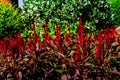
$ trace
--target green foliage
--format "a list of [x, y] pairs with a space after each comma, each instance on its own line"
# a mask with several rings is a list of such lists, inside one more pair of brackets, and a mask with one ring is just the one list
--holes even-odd
[[23, 13], [23, 19], [26, 21], [30, 21], [27, 24], [34, 22], [37, 24], [42, 25], [41, 23], [48, 22], [52, 22], [52, 23], [57, 25], [58, 24], [62, 26], [62, 30], [63, 30], [70, 25], [70, 24], [75, 23], [79, 20], [79, 17], [82, 17], [83, 19], [83, 21], [84, 25], [86, 21], [91, 22], [93, 26], [96, 26], [99, 30], [100, 26], [102, 28], [111, 23], [111, 21], [110, 23], [111, 17], [109, 5], [107, 1], [108, 0], [98, 0], [100, 1], [93, 0], [95, 1], [87, 0], [25, 0], [24, 3], [25, 1]]
[[109, 0], [109, 1], [111, 5], [112, 12], [113, 18], [113, 23], [119, 26], [120, 24], [120, 14], [119, 16], [120, 12], [120, 5], [119, 7], [120, 3], [120, 0]]
[[22, 20], [21, 19], [21, 14], [20, 16], [19, 11], [12, 6], [10, 6], [6, 4], [0, 4], [0, 38], [4, 36], [8, 36], [9, 34], [13, 34], [17, 32], [22, 30], [23, 28]]
[[95, 25], [94, 27], [90, 21], [89, 23], [87, 23], [85, 24], [85, 28], [90, 30], [93, 34], [98, 34], [98, 31], [100, 30], [96, 30]]

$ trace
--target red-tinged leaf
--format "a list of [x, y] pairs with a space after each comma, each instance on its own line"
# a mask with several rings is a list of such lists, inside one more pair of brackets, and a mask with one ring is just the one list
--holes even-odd
[[113, 30], [113, 34], [116, 35], [117, 34], [116, 27], [114, 24]]
[[81, 58], [83, 62], [85, 60], [85, 56], [83, 51]]
[[27, 50], [26, 43], [27, 43], [26, 39], [23, 38], [23, 51], [26, 51]]
[[120, 72], [116, 70], [110, 70], [111, 73], [116, 74], [119, 76], [120, 76]]
[[96, 59], [99, 59], [101, 54], [100, 52], [101, 48], [98, 44], [97, 47], [95, 54]]
[[66, 74], [62, 74], [61, 76], [61, 80], [68, 80], [68, 76]]
[[36, 51], [39, 51], [40, 47], [40, 45], [38, 44], [42, 44], [40, 42], [40, 38], [38, 34], [37, 36], [37, 34], [34, 30], [34, 46]]
[[80, 59], [80, 50], [79, 46], [77, 46], [75, 58], [75, 61], [79, 61]]
[[29, 34], [28, 33], [28, 38], [31, 39], [31, 35]]
[[18, 80], [22, 80], [22, 72], [20, 70], [17, 74], [17, 78]]
[[42, 42], [40, 42], [39, 47], [41, 51], [42, 48]]
[[107, 62], [107, 60], [105, 59], [103, 60], [104, 68], [106, 68]]
[[109, 57], [109, 59], [116, 58], [120, 59], [120, 55], [109, 55], [108, 59]]

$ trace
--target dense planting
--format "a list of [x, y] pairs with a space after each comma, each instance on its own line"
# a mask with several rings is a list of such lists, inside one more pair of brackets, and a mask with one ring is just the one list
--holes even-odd
[[[0, 18], [1, 16], [0, 23], [0, 80], [88, 80], [86, 79], [95, 80], [116, 80], [120, 79], [120, 34], [117, 34], [115, 26], [108, 27], [112, 25], [111, 21], [112, 19], [110, 7], [107, 0], [62, 0], [24, 0], [25, 3], [24, 8], [22, 11], [22, 17], [18, 10], [11, 5], [8, 0], [0, 0], [1, 4], [0, 5]], [[119, 20], [117, 20], [119, 16], [118, 11], [119, 7], [115, 8], [117, 4], [116, 0], [111, 4], [111, 7], [114, 15], [114, 19], [117, 19], [116, 24], [119, 24]], [[79, 17], [81, 18], [79, 23]], [[23, 26], [25, 26], [25, 31], [23, 27]], [[113, 23], [115, 23], [114, 21], [113, 19]]]
[[120, 40], [119, 36], [116, 32], [115, 27], [109, 29], [107, 28], [102, 31], [99, 31], [98, 35], [92, 34], [89, 30], [85, 30], [83, 25], [82, 24], [81, 19], [77, 31], [78, 29], [77, 34], [72, 34], [75, 36], [71, 36], [69, 28], [67, 34], [63, 36], [60, 33], [60, 26], [56, 26], [56, 31], [55, 38], [53, 38], [48, 34], [49, 30], [46, 24], [45, 29], [44, 39], [41, 43], [40, 40], [40, 34], [37, 34], [35, 30], [35, 25], [33, 25], [33, 28], [34, 32], [33, 36], [29, 35], [28, 34], [28, 39], [24, 39], [21, 35], [21, 33], [17, 33], [19, 34], [13, 36], [11, 35], [0, 40], [0, 78], [1, 80], [5, 79], [24, 80], [30, 80], [28, 79], [35, 80], [67, 80], [76, 79], [74, 80], [93, 79], [119, 79], [120, 73], [119, 75], [120, 60], [119, 62], [120, 50]]

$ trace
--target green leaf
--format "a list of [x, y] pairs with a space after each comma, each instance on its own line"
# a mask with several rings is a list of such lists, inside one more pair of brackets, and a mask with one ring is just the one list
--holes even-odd
[[57, 68], [57, 64], [55, 63], [53, 63], [53, 67], [56, 68]]
[[95, 68], [95, 64], [92, 64], [91, 67], [94, 68]]

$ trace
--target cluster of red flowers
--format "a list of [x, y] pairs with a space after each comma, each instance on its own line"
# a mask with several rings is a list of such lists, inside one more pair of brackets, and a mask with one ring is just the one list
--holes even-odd
[[[68, 29], [68, 31], [66, 35], [65, 36], [64, 40], [62, 40], [62, 37], [60, 33], [60, 26], [56, 26], [56, 36], [57, 37], [53, 38], [49, 35], [49, 31], [47, 26], [46, 25], [45, 30], [44, 41], [42, 42], [40, 42], [40, 37], [36, 32], [34, 28], [34, 33], [33, 37], [30, 35], [28, 35], [28, 40], [23, 39], [20, 32], [17, 35], [17, 37], [11, 35], [7, 38], [8, 37], [4, 37], [0, 42], [0, 53], [3, 53], [4, 56], [8, 55], [17, 54], [21, 54], [25, 51], [27, 50], [28, 51], [40, 51], [45, 44], [46, 43], [50, 44], [50, 45], [54, 44], [54, 46], [56, 46], [58, 50], [58, 51], [62, 53], [62, 44], [71, 44], [72, 42], [72, 38], [70, 36], [70, 29]], [[113, 40], [115, 33], [116, 35], [116, 31], [115, 28], [109, 28], [111, 29], [106, 28], [103, 33], [100, 31], [97, 36], [97, 40], [95, 40], [94, 35], [92, 33], [88, 33], [90, 34], [90, 37], [86, 37], [88, 36], [85, 34], [84, 26], [82, 24], [82, 20], [80, 17], [80, 25], [78, 27], [78, 32], [76, 39], [78, 42], [78, 44], [76, 46], [76, 51], [75, 60], [77, 61], [81, 60], [80, 59], [84, 61], [85, 57], [85, 50], [90, 47], [90, 42], [95, 42], [97, 41], [95, 53], [95, 57], [96, 59], [100, 58], [103, 53], [103, 48], [102, 50], [103, 46], [102, 48], [103, 45], [103, 41], [107, 46], [110, 46], [111, 40], [112, 38]], [[33, 25], [34, 27], [36, 26], [34, 25]], [[65, 42], [62, 42], [63, 41]]]

